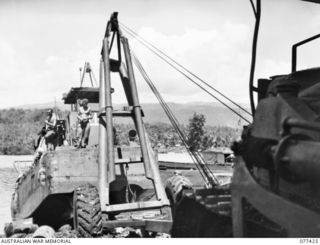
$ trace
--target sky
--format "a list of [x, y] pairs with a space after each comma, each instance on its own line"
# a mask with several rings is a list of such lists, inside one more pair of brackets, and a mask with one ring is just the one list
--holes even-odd
[[[101, 46], [106, 24], [112, 12], [119, 11], [119, 21], [125, 24], [229, 97], [238, 102], [248, 103], [248, 85], [254, 18], [249, 0], [83, 0], [0, 0], [0, 108], [5, 108], [22, 105], [44, 103], [56, 100], [60, 101], [63, 93], [80, 84], [79, 68], [87, 61], [92, 65], [95, 78], [99, 77], [99, 63]], [[273, 75], [290, 73], [291, 67], [291, 45], [310, 36], [320, 33], [320, 4], [314, 4], [297, 0], [262, 0], [262, 11], [255, 78], [266, 78]], [[215, 102], [212, 98], [200, 90], [147, 50], [136, 41], [128, 36], [131, 46], [166, 101], [179, 103], [194, 102]], [[298, 69], [320, 66], [320, 39], [298, 49]], [[156, 102], [155, 98], [136, 70], [136, 77], [141, 103]], [[112, 85], [116, 91], [113, 95], [114, 103], [124, 103], [119, 80], [112, 75]], [[84, 85], [91, 86], [87, 78]]]

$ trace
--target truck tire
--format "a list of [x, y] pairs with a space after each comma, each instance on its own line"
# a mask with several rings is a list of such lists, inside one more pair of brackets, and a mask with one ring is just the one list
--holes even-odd
[[74, 192], [73, 206], [74, 214], [74, 228], [77, 232], [80, 237], [96, 237], [101, 235], [103, 227], [102, 224], [102, 215], [99, 195], [98, 191], [96, 187], [90, 184], [86, 184], [77, 188]]

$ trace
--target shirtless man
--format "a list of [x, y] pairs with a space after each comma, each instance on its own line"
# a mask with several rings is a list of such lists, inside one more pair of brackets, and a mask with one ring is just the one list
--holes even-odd
[[56, 137], [55, 127], [57, 122], [57, 118], [55, 114], [54, 112], [53, 114], [53, 109], [49, 109], [47, 112], [47, 117], [45, 121], [45, 136], [44, 136], [48, 150], [54, 150], [54, 142], [53, 142], [55, 135]]
[[88, 105], [88, 99], [83, 99], [82, 101], [81, 99], [79, 106], [78, 115], [77, 117], [79, 121], [81, 128], [81, 139], [79, 147], [85, 148], [88, 143], [88, 139], [90, 131], [90, 125], [89, 120], [93, 118], [90, 107]]

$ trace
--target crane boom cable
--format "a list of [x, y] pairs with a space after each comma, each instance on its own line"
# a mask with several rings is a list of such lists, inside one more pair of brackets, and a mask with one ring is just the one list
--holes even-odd
[[203, 158], [199, 152], [195, 152], [191, 150], [187, 142], [188, 140], [186, 136], [184, 134], [181, 129], [181, 127], [177, 119], [172, 112], [167, 104], [164, 100], [159, 92], [151, 80], [142, 66], [140, 62], [133, 52], [131, 51], [134, 63], [145, 80], [157, 98], [160, 104], [164, 110], [169, 119], [181, 140], [185, 146], [188, 152], [195, 164], [204, 179], [208, 185], [213, 186], [214, 186], [220, 183], [219, 182], [214, 175], [210, 169], [205, 163], [204, 159]]
[[[178, 125], [179, 124], [174, 117], [168, 106], [164, 103], [166, 102], [161, 102], [161, 99], [158, 100], [165, 111], [174, 128], [178, 134], [181, 140], [185, 146], [188, 152], [195, 164], [197, 168], [202, 175], [208, 187], [209, 186], [214, 186], [219, 181], [212, 181], [212, 179], [216, 179], [215, 178], [211, 171], [207, 168], [205, 164], [203, 164], [204, 160], [202, 159], [200, 154], [196, 152], [193, 152], [189, 147], [188, 142], [187, 144], [187, 139], [183, 133], [180, 129]], [[153, 91], [152, 85], [149, 84]], [[155, 94], [157, 93], [156, 91]]]
[[[145, 44], [141, 43], [143, 45], [165, 62], [173, 68], [180, 73], [190, 81], [207, 93], [212, 97], [218, 101], [223, 105], [230, 110], [235, 114], [240, 117], [245, 121], [248, 123], [250, 123], [250, 121], [235, 110], [229, 106], [224, 102], [205, 88], [199, 84], [189, 76], [182, 71], [176, 67], [171, 63], [164, 58], [159, 54], [158, 53], [147, 46]], [[135, 38], [135, 36], [132, 36], [134, 35], [130, 33], [125, 30], [128, 34]]]
[[93, 70], [91, 73], [93, 78], [94, 84], [95, 82], [96, 87], [98, 87], [98, 84], [93, 72]]
[[172, 62], [197, 79], [206, 85], [228, 101], [242, 110], [249, 115], [252, 116], [252, 114], [247, 110], [237, 103], [215, 88], [203, 79], [199, 77], [199, 76], [192, 72], [184, 66], [179, 63], [172, 58], [164, 52], [148, 41], [142, 37], [130, 28], [122, 23], [120, 23], [120, 24], [128, 34], [130, 31], [132, 36], [134, 35], [140, 43], [144, 42], [145, 45], [149, 45], [150, 48], [150, 45], [153, 49], [160, 53]]
[[[173, 116], [170, 112], [170, 109], [163, 103], [162, 99], [158, 96], [156, 92], [154, 92], [155, 95], [159, 101], [161, 105], [168, 117], [172, 125], [178, 134], [179, 137], [185, 146], [191, 158], [198, 170], [205, 182], [207, 182], [208, 181], [197, 162], [196, 156], [194, 156], [188, 146], [186, 140], [183, 136], [183, 134], [180, 130]], [[142, 75], [145, 79], [147, 82], [147, 79], [141, 70], [138, 68]], [[148, 84], [152, 91], [154, 91], [154, 89], [151, 84], [148, 83]]]
[[206, 180], [202, 172], [197, 164], [195, 157], [192, 154], [187, 144], [182, 132], [178, 124], [180, 124], [178, 122], [169, 108], [168, 105], [164, 104], [164, 101], [159, 93], [157, 93], [155, 87], [148, 81], [150, 80], [148, 76], [141, 66], [140, 65], [135, 56], [134, 55], [131, 57], [135, 58], [133, 60], [136, 66], [143, 77], [157, 98], [160, 104], [164, 110], [170, 121], [172, 125], [177, 132], [179, 137], [186, 147], [186, 148], [192, 159], [199, 171], [205, 181], [207, 181]]

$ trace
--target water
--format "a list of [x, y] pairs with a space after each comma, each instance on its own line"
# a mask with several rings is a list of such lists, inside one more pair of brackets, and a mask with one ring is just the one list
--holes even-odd
[[33, 156], [4, 156], [0, 155], [0, 195], [1, 199], [0, 206], [0, 234], [4, 234], [4, 224], [11, 221], [11, 215], [10, 211], [11, 197], [14, 189], [15, 183], [16, 180], [18, 176], [18, 172], [14, 169], [13, 164], [14, 161], [18, 161], [31, 160]]

